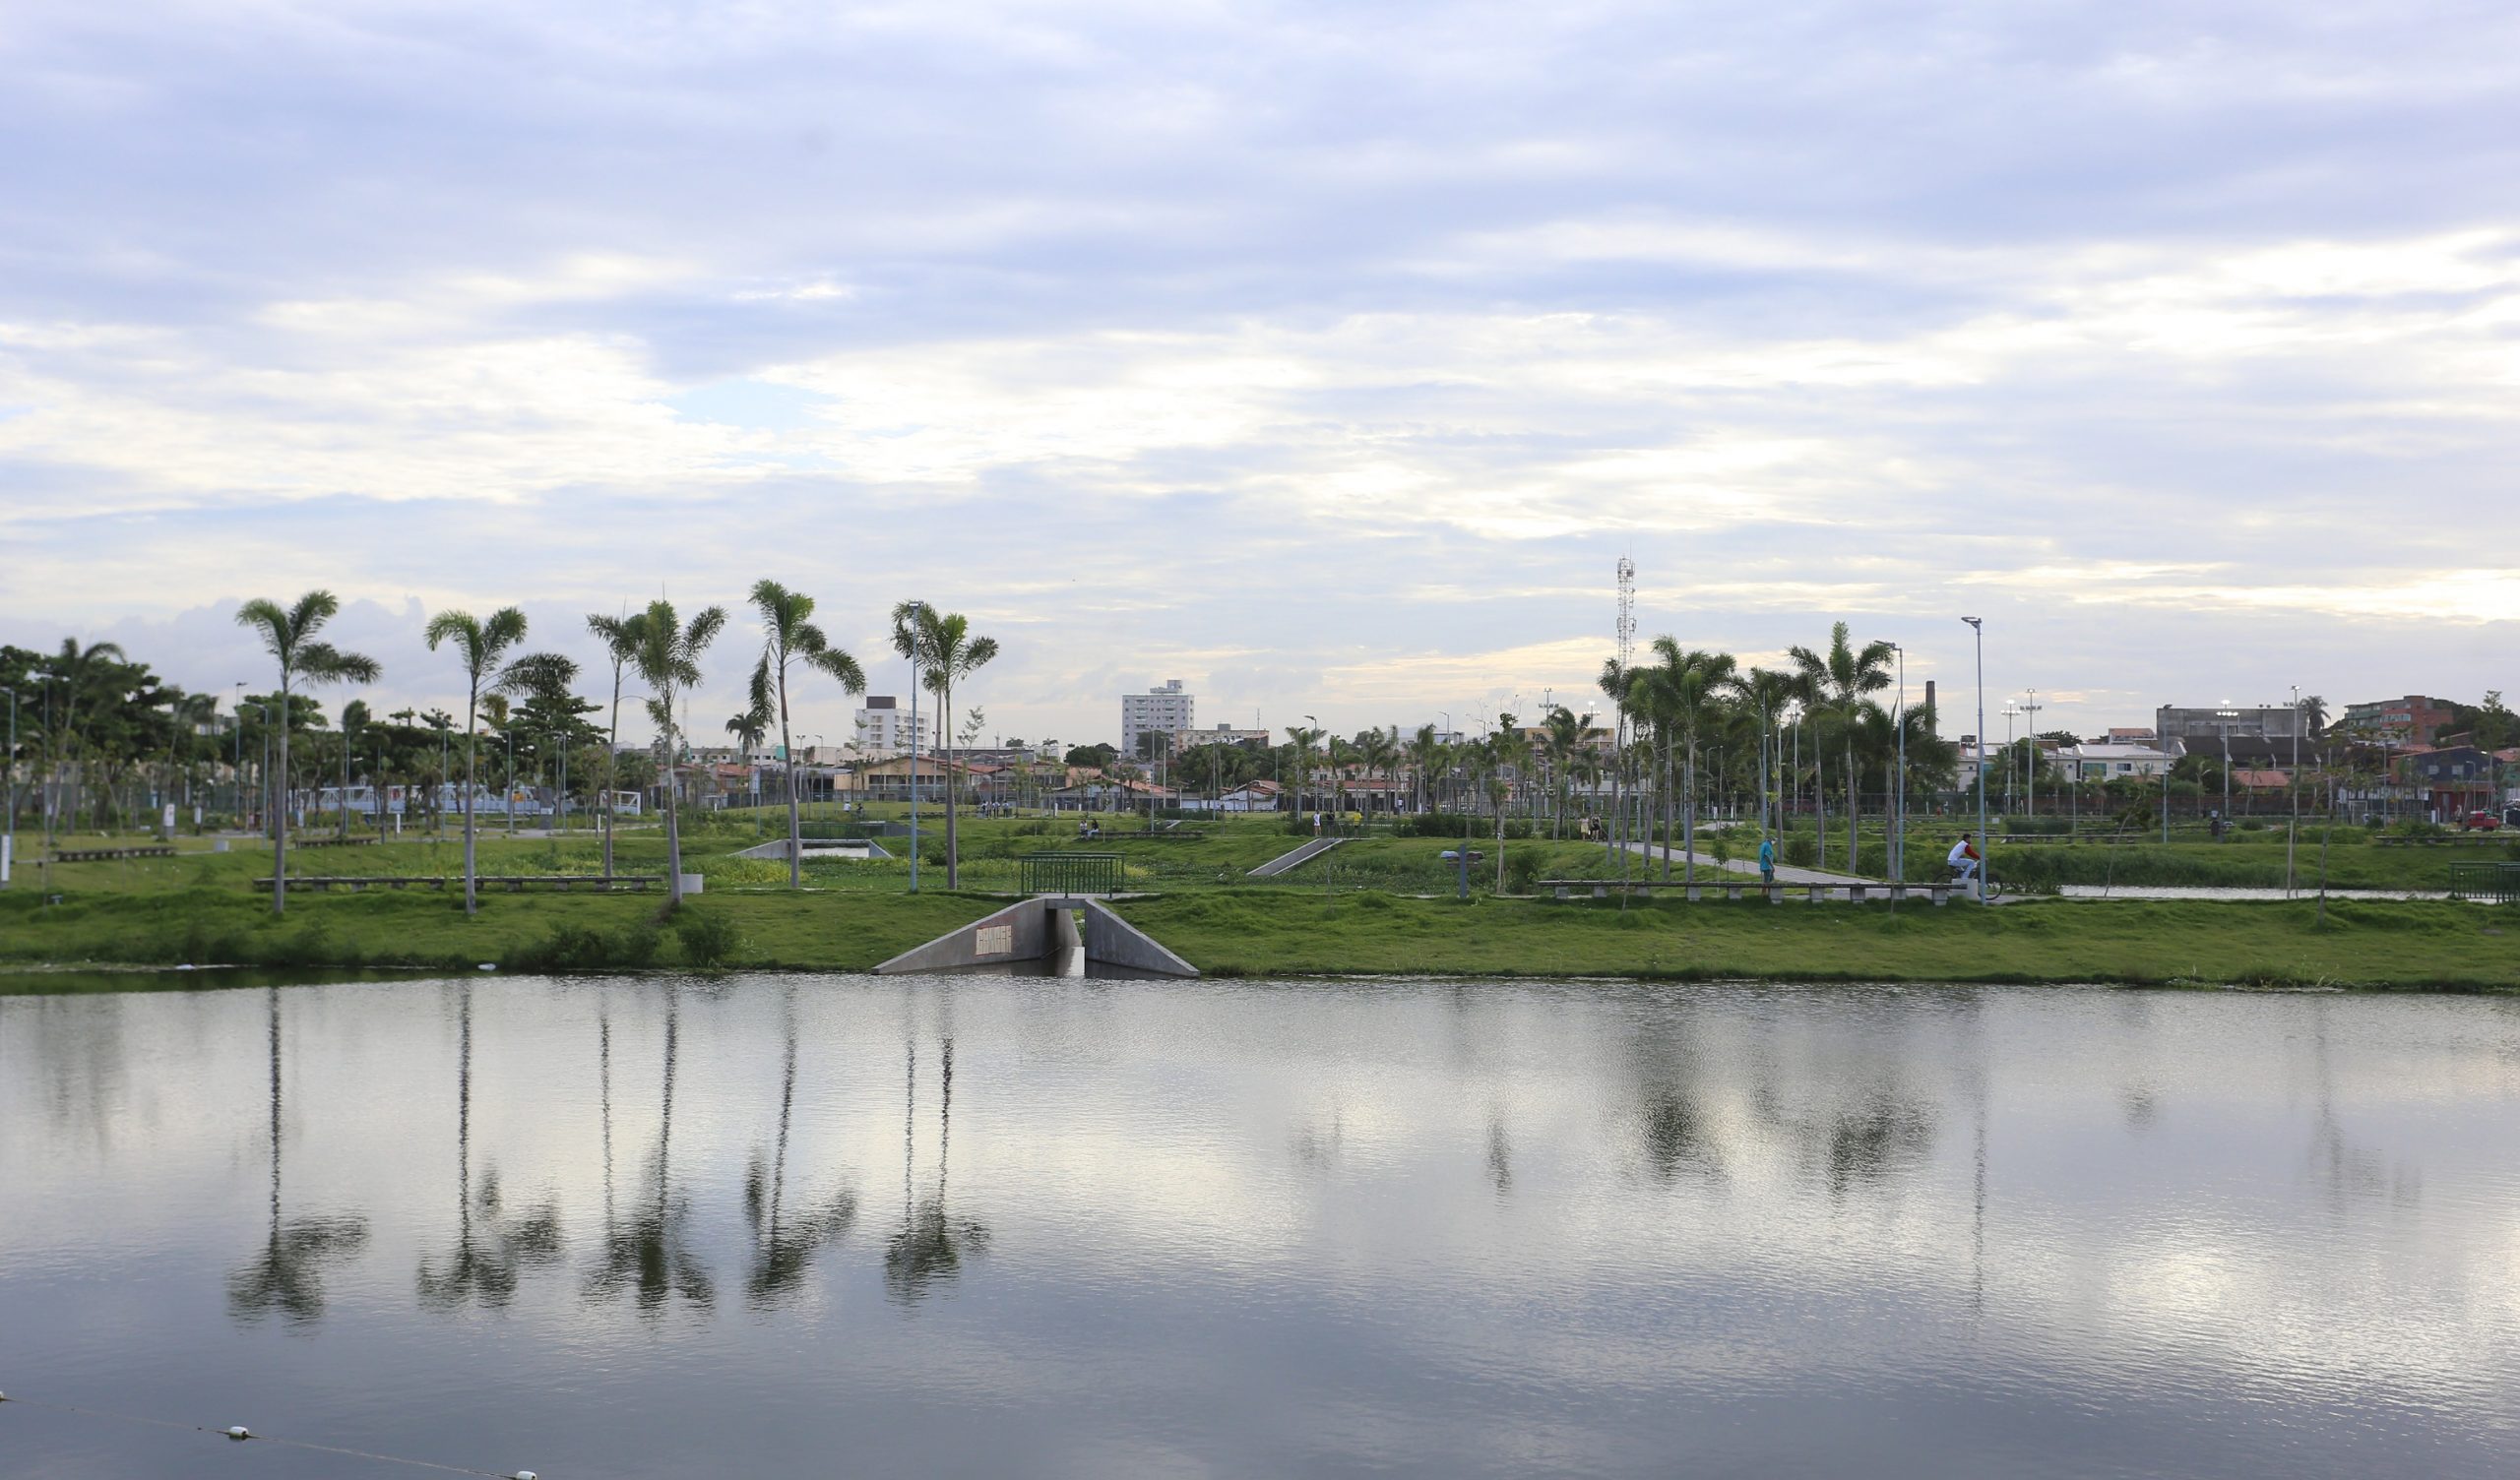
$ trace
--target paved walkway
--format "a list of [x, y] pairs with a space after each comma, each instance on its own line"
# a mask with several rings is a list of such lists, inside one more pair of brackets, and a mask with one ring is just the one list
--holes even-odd
[[[1628, 844], [1629, 849], [1639, 854], [1650, 864], [1658, 864], [1667, 852], [1674, 869], [1674, 883], [1678, 882], [1677, 870], [1692, 857], [1701, 869], [1716, 869], [1754, 876], [1759, 872], [1755, 859], [1719, 860], [1703, 852], [1691, 854], [1639, 842]], [[1775, 872], [1779, 884], [1804, 885], [1880, 884], [1884, 881], [1858, 876], [1779, 864]], [[1660, 879], [1658, 867], [1654, 878]]]

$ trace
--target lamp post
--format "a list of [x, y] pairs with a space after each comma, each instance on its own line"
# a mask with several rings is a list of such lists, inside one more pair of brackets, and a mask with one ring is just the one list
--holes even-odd
[[2300, 687], [2294, 684], [2291, 688], [2292, 699], [2293, 756], [2292, 773], [2288, 779], [2292, 815], [2288, 826], [2287, 850], [2287, 898], [2294, 894], [2296, 845], [2300, 819], [2299, 799], [2300, 742], [2302, 725]]
[[2006, 774], [2005, 795], [2008, 815], [2015, 806], [2014, 774], [2017, 767], [2017, 757], [2015, 747], [2015, 723], [2021, 712], [2018, 703], [2008, 700], [2002, 711], [2007, 720], [2007, 742], [2005, 754]]
[[[1299, 759], [1300, 763], [1297, 784], [1299, 793], [1308, 777], [1309, 770], [1309, 739], [1300, 748]], [[1307, 732], [1319, 730], [1320, 726], [1317, 716], [1308, 713], [1304, 716], [1307, 721]]]
[[18, 692], [14, 687], [0, 691], [8, 694], [10, 703], [9, 741], [6, 757], [1, 759], [7, 769], [7, 811], [5, 824], [0, 824], [0, 847], [13, 848], [17, 818], [16, 772], [18, 742]]
[[920, 624], [926, 613], [925, 603], [914, 599], [911, 604], [912, 637], [910, 661], [911, 667], [912, 707], [909, 776], [910, 804], [910, 852], [909, 893], [918, 893], [918, 798], [919, 702], [920, 670], [918, 655], [922, 631]]
[[2041, 759], [2041, 754], [2035, 716], [2041, 707], [2036, 702], [2036, 687], [2026, 690], [2023, 705], [2025, 728], [2031, 743], [2031, 749], [2025, 763], [2027, 793], [2027, 811], [2031, 817], [2036, 818], [2036, 771]]
[[1977, 734], [1979, 810], [1980, 896], [1983, 904], [1986, 900], [1985, 884], [1990, 868], [1987, 843], [1985, 778], [1984, 762], [1984, 722], [1983, 665], [1983, 620], [1977, 617], [1963, 617], [1964, 621], [1973, 628], [1976, 651], [1978, 730]]
[[261, 717], [265, 730], [261, 738], [263, 760], [258, 770], [257, 813], [268, 813], [268, 764], [271, 722], [268, 709], [263, 704], [240, 699], [236, 702], [240, 717], [238, 755], [241, 768], [241, 711], [247, 709], [254, 709]]
[[1893, 643], [1893, 650], [1898, 660], [1897, 700], [1894, 706], [1894, 724], [1897, 735], [1897, 774], [1896, 793], [1891, 810], [1894, 832], [1886, 851], [1892, 881], [1903, 881], [1905, 877], [1904, 865], [1906, 782], [1906, 736], [1904, 710], [1904, 647]]
[[2228, 837], [2232, 820], [2230, 724], [2232, 719], [2237, 716], [2237, 712], [2227, 699], [2217, 712], [2222, 734], [2225, 765], [2223, 774], [2223, 805], [2221, 814], [2222, 830]]

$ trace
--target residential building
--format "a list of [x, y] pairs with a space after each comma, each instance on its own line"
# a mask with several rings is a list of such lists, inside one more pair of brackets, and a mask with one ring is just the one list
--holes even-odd
[[1194, 723], [1194, 701], [1177, 677], [1143, 694], [1122, 695], [1119, 753], [1124, 758], [1140, 757], [1140, 734], [1150, 731], [1165, 734], [1190, 729]]
[[935, 727], [933, 714], [923, 708], [914, 720], [910, 708], [899, 703], [894, 696], [867, 695], [855, 715], [855, 746], [861, 754], [883, 756], [901, 755], [914, 750], [922, 755], [932, 749]]
[[1231, 745], [1254, 744], [1265, 747], [1269, 744], [1271, 732], [1265, 728], [1234, 728], [1222, 722], [1210, 729], [1175, 729], [1169, 735], [1171, 752], [1176, 757], [1182, 756], [1199, 747], [1218, 744]]
[[2156, 711], [2155, 744], [2176, 755], [2202, 748], [2217, 753], [2222, 739], [2287, 739], [2307, 734], [2300, 710], [2288, 706], [2244, 708], [2239, 706], [2201, 708], [2163, 707]]
[[2331, 724], [2332, 730], [2356, 739], [2417, 745], [2433, 745], [2442, 729], [2454, 722], [2454, 713], [2446, 702], [2422, 696], [2407, 696], [2400, 699], [2350, 705]]
[[2157, 731], [2147, 727], [2111, 727], [2107, 732], [2107, 744], [2153, 746], [2158, 738]]
[[2167, 773], [2175, 758], [2152, 745], [2115, 742], [2090, 743], [2059, 749], [2055, 760], [2083, 781], [2129, 778], [2157, 778]]

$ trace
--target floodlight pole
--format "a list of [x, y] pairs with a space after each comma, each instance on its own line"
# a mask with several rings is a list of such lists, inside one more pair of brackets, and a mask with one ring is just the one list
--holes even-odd
[[1904, 710], [1904, 648], [1894, 643], [1893, 649], [1898, 657], [1898, 678], [1897, 701], [1894, 707], [1894, 723], [1897, 732], [1898, 750], [1896, 792], [1891, 809], [1894, 835], [1886, 850], [1891, 878], [1894, 882], [1904, 881], [1904, 852], [1905, 834], [1904, 812], [1906, 800], [1906, 732]]
[[1976, 652], [1978, 732], [1976, 741], [1979, 802], [1979, 887], [1981, 903], [1987, 903], [1986, 884], [1990, 876], [1990, 857], [1987, 842], [1987, 817], [1984, 750], [1985, 735], [1984, 700], [1983, 640], [1983, 619], [1976, 617], [1963, 617], [1964, 621], [1973, 628]]
[[2288, 827], [2286, 894], [2291, 897], [2295, 889], [2295, 868], [2296, 846], [2300, 817], [2299, 800], [2300, 739], [2303, 722], [2299, 685], [2292, 685], [2291, 690], [2293, 701], [2292, 721], [2293, 731], [2293, 760], [2292, 774], [2288, 779], [2292, 815]]

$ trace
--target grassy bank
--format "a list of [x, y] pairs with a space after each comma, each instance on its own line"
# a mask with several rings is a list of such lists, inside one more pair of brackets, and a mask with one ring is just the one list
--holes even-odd
[[[1996, 909], [1706, 902], [1478, 899], [1468, 904], [1367, 892], [1325, 896], [1292, 890], [1178, 892], [1120, 904], [1125, 916], [1210, 974], [1409, 973], [1729, 979], [2292, 984], [2438, 989], [2520, 989], [2520, 911], [2442, 903], [2332, 901], [2322, 930], [2310, 902], [2020, 903]], [[0, 961], [462, 968], [492, 960], [514, 969], [729, 966], [859, 970], [997, 907], [983, 894], [709, 894], [662, 921], [656, 895], [489, 894], [476, 918], [439, 894], [379, 893], [296, 897], [279, 920], [264, 901], [235, 888], [205, 886], [162, 892], [97, 892], [46, 906], [31, 892], [0, 896]]]

